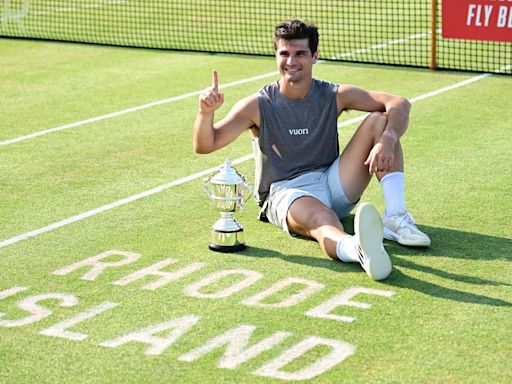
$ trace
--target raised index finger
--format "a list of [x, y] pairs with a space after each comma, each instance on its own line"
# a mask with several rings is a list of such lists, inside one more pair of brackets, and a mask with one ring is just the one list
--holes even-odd
[[216, 70], [213, 70], [213, 74], [212, 85], [214, 89], [215, 93], [218, 93], [218, 74]]

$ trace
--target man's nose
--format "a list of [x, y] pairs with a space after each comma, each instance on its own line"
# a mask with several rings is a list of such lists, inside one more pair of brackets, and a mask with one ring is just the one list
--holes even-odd
[[289, 57], [288, 55], [287, 62], [286, 61], [287, 65], [291, 65], [295, 63], [296, 61], [295, 57], [292, 55], [290, 55]]

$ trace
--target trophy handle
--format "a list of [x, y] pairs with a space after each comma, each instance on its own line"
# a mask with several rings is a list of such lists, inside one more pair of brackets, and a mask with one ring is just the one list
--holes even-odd
[[242, 205], [246, 203], [250, 199], [252, 191], [252, 186], [244, 181], [244, 182], [242, 185], [242, 187], [246, 189], [248, 193], [247, 194], [247, 198], [245, 199], [244, 200], [242, 196], [242, 202], [244, 202], [240, 204], [240, 208], [242, 208]]
[[213, 200], [214, 199], [214, 195], [213, 194], [208, 188], [208, 184], [212, 176], [206, 177], [208, 178], [203, 179], [204, 185], [204, 189], [207, 194], [209, 198]]

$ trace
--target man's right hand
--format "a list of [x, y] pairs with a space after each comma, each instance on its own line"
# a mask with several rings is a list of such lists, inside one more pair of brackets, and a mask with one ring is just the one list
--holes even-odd
[[199, 101], [199, 112], [206, 114], [211, 114], [221, 107], [224, 101], [224, 93], [219, 93], [218, 78], [218, 74], [215, 69], [213, 72], [212, 86], [206, 89], [200, 94]]

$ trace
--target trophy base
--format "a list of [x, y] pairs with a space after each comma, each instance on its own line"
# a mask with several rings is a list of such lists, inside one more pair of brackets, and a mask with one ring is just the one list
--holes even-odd
[[228, 246], [215, 244], [211, 243], [208, 243], [208, 245], [209, 249], [216, 252], [229, 253], [241, 251], [247, 248], [245, 244], [240, 244]]
[[234, 220], [232, 221], [237, 224], [237, 229], [234, 231], [228, 231], [213, 227], [210, 234], [210, 241], [208, 244], [209, 249], [213, 251], [227, 253], [240, 251], [246, 248], [244, 237], [244, 232], [242, 228], [239, 223]]

